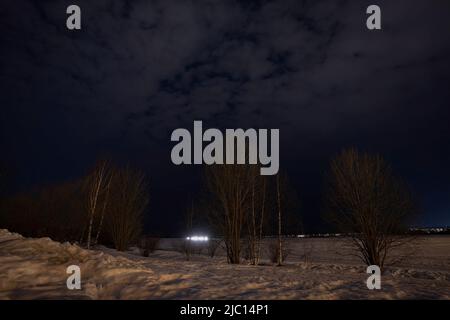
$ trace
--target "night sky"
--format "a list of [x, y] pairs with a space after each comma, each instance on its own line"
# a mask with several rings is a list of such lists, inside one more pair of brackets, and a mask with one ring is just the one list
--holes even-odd
[[[323, 174], [333, 156], [343, 148], [355, 146], [363, 150], [382, 154], [397, 173], [407, 181], [416, 195], [422, 211], [415, 224], [425, 226], [450, 225], [450, 2], [445, 0], [395, 1], [174, 1], [170, 0], [152, 1], [36, 1], [2, 0], [0, 6], [0, 85], [1, 125], [0, 146], [2, 163], [11, 170], [16, 191], [77, 178], [87, 173], [99, 157], [109, 157], [118, 164], [130, 164], [146, 172], [150, 182], [149, 228], [165, 233], [180, 231], [182, 218], [191, 197], [196, 197], [201, 187], [202, 167], [172, 165], [170, 133], [180, 126], [192, 130], [194, 120], [203, 120], [203, 127], [232, 128], [280, 128], [280, 170], [287, 173], [301, 200], [301, 212], [307, 231], [321, 231], [320, 206], [323, 188]], [[66, 7], [71, 4], [80, 5], [82, 12], [82, 30], [69, 32], [66, 27]], [[382, 30], [370, 31], [366, 28], [366, 7], [377, 3], [382, 9]]]

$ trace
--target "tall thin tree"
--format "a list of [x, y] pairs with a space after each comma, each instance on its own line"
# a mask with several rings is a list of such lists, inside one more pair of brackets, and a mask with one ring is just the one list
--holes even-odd
[[276, 181], [277, 196], [278, 212], [278, 254], [277, 265], [281, 267], [283, 260], [283, 254], [282, 237], [281, 239], [282, 231], [282, 214], [281, 203], [280, 182], [280, 174], [277, 174]]
[[[88, 227], [86, 243], [87, 243], [87, 248], [90, 249], [92, 241], [92, 235], [94, 226], [94, 222], [97, 215], [98, 207], [100, 206], [102, 207], [100, 220], [102, 225], [104, 213], [106, 207], [109, 195], [109, 190], [111, 182], [111, 171], [108, 162], [104, 161], [100, 161], [97, 165], [91, 175], [87, 176], [88, 184], [88, 204], [87, 202], [89, 220]], [[102, 226], [100, 224], [97, 234], [98, 236]], [[101, 200], [104, 203], [100, 204]], [[97, 236], [95, 241], [98, 240]]]

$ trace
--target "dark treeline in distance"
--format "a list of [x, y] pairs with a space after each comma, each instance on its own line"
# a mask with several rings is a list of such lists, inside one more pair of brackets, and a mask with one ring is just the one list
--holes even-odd
[[[76, 180], [2, 198], [1, 204], [0, 227], [31, 237], [50, 237], [55, 240], [75, 242], [89, 249], [98, 244], [111, 246], [123, 252], [133, 245], [141, 246], [142, 251], [147, 256], [157, 248], [158, 238], [153, 235], [146, 235], [143, 226], [144, 215], [157, 220], [147, 208], [151, 197], [147, 176], [130, 166], [119, 167], [108, 161], [99, 161], [87, 175]], [[229, 263], [236, 264], [244, 260], [253, 265], [261, 264], [262, 251], [269, 252], [272, 262], [281, 265], [289, 254], [288, 242], [285, 235], [304, 234], [301, 216], [300, 198], [289, 182], [288, 175], [283, 172], [273, 176], [262, 176], [257, 165], [234, 165], [207, 165], [204, 170], [202, 191], [187, 205], [186, 228], [187, 234], [197, 229], [207, 230], [216, 240], [210, 242], [209, 255], [214, 256], [217, 248], [222, 244]], [[382, 267], [388, 263], [394, 249], [410, 241], [407, 230], [410, 219], [417, 210], [410, 192], [381, 156], [362, 153], [353, 148], [342, 152], [331, 161], [324, 190], [324, 220], [328, 221], [340, 232], [350, 235], [355, 252], [365, 264], [376, 264]], [[189, 259], [191, 252], [188, 243], [184, 243], [182, 250]]]

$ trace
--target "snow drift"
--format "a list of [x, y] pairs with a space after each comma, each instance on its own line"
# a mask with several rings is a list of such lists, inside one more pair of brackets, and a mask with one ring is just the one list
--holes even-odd
[[[23, 237], [5, 230], [0, 230], [0, 299], [414, 299], [418, 298], [431, 299], [450, 299], [450, 272], [448, 264], [450, 253], [450, 236], [427, 243], [427, 253], [436, 249], [439, 253], [436, 258], [441, 264], [439, 269], [431, 269], [432, 263], [423, 262], [412, 268], [399, 267], [388, 269], [382, 280], [382, 290], [368, 290], [366, 286], [367, 273], [364, 266], [357, 263], [340, 262], [333, 258], [327, 262], [327, 250], [320, 258], [319, 262], [292, 261], [283, 267], [278, 267], [268, 264], [263, 266], [237, 265], [228, 265], [223, 257], [211, 258], [199, 255], [187, 262], [180, 253], [160, 250], [146, 258], [101, 247], [96, 250], [86, 250], [70, 243], [59, 243], [47, 238], [36, 239]], [[74, 264], [81, 267], [81, 290], [69, 290], [66, 285], [67, 276], [66, 267]], [[321, 248], [324, 244], [323, 239], [309, 239], [316, 242], [315, 256], [320, 256]]]

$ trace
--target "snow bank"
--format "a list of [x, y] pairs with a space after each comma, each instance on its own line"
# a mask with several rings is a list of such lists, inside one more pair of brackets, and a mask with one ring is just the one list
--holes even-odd
[[[150, 286], [158, 280], [152, 270], [125, 258], [112, 256], [99, 251], [86, 250], [68, 243], [59, 243], [47, 238], [34, 239], [21, 236], [4, 230], [0, 230], [0, 299], [68, 298], [87, 299], [120, 299], [128, 296], [139, 297], [139, 286]], [[65, 271], [69, 265], [77, 265], [81, 267], [82, 290], [67, 290], [66, 282], [68, 275]]]
[[[182, 255], [176, 252], [158, 251], [147, 258], [104, 248], [96, 250], [87, 250], [68, 243], [59, 243], [46, 238], [34, 239], [25, 237], [0, 229], [0, 299], [412, 299], [416, 298], [435, 299], [450, 299], [450, 271], [448, 266], [443, 270], [433, 270], [409, 268], [391, 268], [382, 278], [382, 290], [371, 291], [367, 289], [365, 267], [361, 265], [330, 262], [305, 262], [300, 259], [282, 267], [267, 266], [228, 265], [223, 257], [210, 258], [205, 256], [194, 256], [191, 261], [186, 261]], [[67, 277], [66, 268], [73, 264], [81, 266], [82, 290], [69, 290], [66, 286]], [[320, 259], [326, 261], [326, 255]]]

